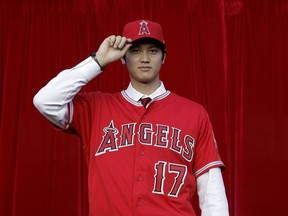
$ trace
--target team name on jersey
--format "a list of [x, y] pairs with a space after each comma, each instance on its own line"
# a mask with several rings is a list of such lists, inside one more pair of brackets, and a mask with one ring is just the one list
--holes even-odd
[[195, 143], [194, 138], [190, 135], [185, 135], [180, 139], [181, 130], [175, 127], [167, 126], [169, 125], [146, 123], [144, 122], [139, 124], [135, 123], [122, 124], [120, 128], [115, 128], [114, 123], [112, 119], [108, 126], [103, 129], [104, 134], [101, 142], [95, 156], [98, 156], [110, 152], [118, 151], [121, 148], [134, 146], [136, 138], [141, 145], [153, 146], [159, 148], [165, 148], [175, 152], [182, 156], [186, 160], [189, 162], [192, 161], [194, 153], [194, 147]]

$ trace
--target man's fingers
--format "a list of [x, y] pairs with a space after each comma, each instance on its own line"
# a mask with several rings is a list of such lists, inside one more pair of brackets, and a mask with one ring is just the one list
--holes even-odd
[[127, 39], [127, 43], [132, 43], [132, 39], [128, 38]]
[[118, 48], [121, 49], [122, 49], [127, 42], [127, 38], [126, 37], [122, 37], [120, 43], [118, 44]]
[[98, 60], [102, 66], [105, 66], [123, 57], [128, 50], [132, 45], [132, 40], [129, 38], [124, 37], [120, 36], [110, 35], [112, 36], [107, 37], [103, 43], [100, 46], [96, 54]]
[[129, 38], [124, 37], [118, 36], [117, 35], [116, 40], [114, 44], [114, 48], [119, 49], [121, 49], [122, 50], [125, 46], [127, 43], [131, 43], [133, 41]]
[[113, 48], [117, 49], [119, 44], [120, 44], [121, 40], [121, 36], [116, 36], [116, 38], [114, 44], [113, 43]]
[[133, 41], [129, 38], [124, 37], [117, 35], [119, 36], [111, 35], [112, 36], [108, 37], [109, 45], [115, 49], [123, 49], [126, 44], [126, 43], [130, 43]]
[[116, 40], [116, 36], [114, 35], [112, 35], [108, 37], [108, 39], [110, 46], [114, 46], [114, 44]]
[[132, 43], [127, 43], [127, 41], [122, 49], [123, 55], [125, 55], [125, 54], [132, 45]]

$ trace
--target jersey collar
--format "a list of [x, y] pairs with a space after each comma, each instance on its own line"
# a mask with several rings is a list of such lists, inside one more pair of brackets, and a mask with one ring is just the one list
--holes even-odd
[[135, 101], [138, 101], [142, 98], [150, 97], [152, 100], [161, 95], [165, 93], [166, 91], [166, 89], [162, 81], [159, 87], [151, 94], [149, 95], [145, 95], [141, 93], [134, 88], [133, 87], [131, 83], [130, 83], [128, 87], [125, 91], [125, 92], [129, 97], [130, 98]]

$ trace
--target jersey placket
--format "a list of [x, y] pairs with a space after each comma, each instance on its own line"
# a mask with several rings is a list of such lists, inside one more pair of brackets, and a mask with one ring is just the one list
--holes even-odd
[[[134, 182], [134, 202], [133, 204], [135, 208], [134, 209], [134, 215], [142, 215], [143, 213], [143, 207], [147, 204], [147, 200], [145, 198], [145, 193], [147, 193], [147, 181], [148, 181], [146, 173], [148, 172], [147, 167], [147, 160], [149, 160], [149, 158], [147, 158], [147, 148], [151, 143], [152, 135], [149, 131], [149, 133], [144, 133], [148, 136], [144, 137], [143, 129], [144, 127], [147, 128], [152, 123], [148, 123], [147, 118], [147, 112], [149, 112], [149, 108], [139, 107], [140, 111], [139, 115], [139, 119], [138, 123], [139, 127], [139, 138], [136, 140], [135, 144], [135, 149]], [[143, 137], [141, 137], [141, 133], [142, 135]]]

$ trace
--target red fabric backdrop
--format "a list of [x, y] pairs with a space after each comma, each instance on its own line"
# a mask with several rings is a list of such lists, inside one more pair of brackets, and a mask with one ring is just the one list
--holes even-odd
[[[285, 215], [288, 190], [286, 181], [283, 176], [287, 175], [288, 129], [287, 101], [288, 83], [288, 2], [284, 0], [142, 0], [134, 1], [120, 0], [1, 0], [0, 7], [0, 127], [0, 215], [6, 216], [41, 215], [71, 216], [88, 215], [86, 177], [87, 173], [79, 139], [53, 130], [45, 119], [33, 108], [32, 99], [36, 92], [61, 70], [75, 65], [96, 49], [101, 41], [110, 34], [121, 34], [122, 28], [126, 22], [144, 17], [162, 23], [169, 54], [160, 76], [168, 89], [203, 104], [209, 112], [213, 124], [221, 155], [227, 167], [223, 174], [225, 182], [231, 215], [239, 216], [272, 215]], [[128, 81], [127, 72], [119, 62], [108, 67], [106, 71], [86, 87], [84, 91], [97, 90], [113, 92], [126, 88]]]

